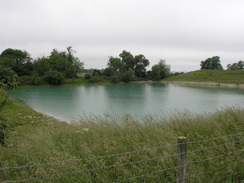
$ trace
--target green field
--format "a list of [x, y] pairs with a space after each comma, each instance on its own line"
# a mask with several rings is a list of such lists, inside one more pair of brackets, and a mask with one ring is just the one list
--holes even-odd
[[198, 71], [194, 71], [183, 74], [178, 75], [169, 77], [164, 80], [167, 81], [184, 81], [203, 82], [208, 82], [223, 83], [244, 84], [244, 70], [235, 71], [227, 70], [196, 70]]
[[[187, 182], [223, 182], [227, 183], [240, 182], [244, 179], [243, 149], [244, 145], [243, 141], [244, 131], [244, 109], [236, 107], [222, 109], [222, 110], [212, 114], [197, 115], [186, 112], [179, 113], [177, 111], [168, 119], [153, 115], [144, 116], [141, 120], [137, 120], [130, 116], [121, 117], [113, 116], [97, 117], [99, 116], [88, 116], [84, 118], [79, 122], [71, 124], [58, 121], [52, 118], [39, 113], [27, 107], [13, 101], [8, 100], [1, 114], [2, 119], [0, 132], [5, 136], [4, 142], [0, 146], [1, 167], [0, 172], [1, 181], [6, 181], [55, 182], [165, 182], [175, 182], [176, 176], [177, 157], [178, 155], [176, 143], [179, 136], [186, 136], [189, 142], [188, 147]], [[7, 169], [3, 167], [16, 167]], [[36, 165], [26, 167], [24, 165]]]

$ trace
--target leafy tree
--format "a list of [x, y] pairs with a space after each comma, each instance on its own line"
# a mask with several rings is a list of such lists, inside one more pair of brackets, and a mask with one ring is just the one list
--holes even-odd
[[110, 56], [109, 59], [108, 63], [108, 67], [103, 71], [103, 75], [106, 76], [113, 77], [113, 82], [117, 82], [121, 80], [125, 82], [131, 81], [135, 79], [135, 77], [146, 78], [147, 74], [146, 69], [146, 67], [150, 64], [148, 59], [146, 59], [144, 55], [140, 54], [135, 56], [135, 57], [129, 52], [124, 50], [119, 54], [119, 58]]
[[123, 52], [118, 55], [122, 58], [121, 59], [125, 66], [125, 70], [128, 71], [130, 69], [134, 70], [135, 64], [134, 60], [134, 56], [129, 52], [124, 50]]
[[149, 64], [149, 60], [145, 58], [145, 56], [141, 54], [140, 55], [136, 55], [134, 58], [135, 68], [134, 67], [135, 73], [135, 74], [137, 77], [141, 77], [143, 76], [143, 72], [145, 77], [146, 73], [145, 75], [146, 71], [146, 68]]
[[43, 56], [44, 57], [39, 58], [35, 60], [34, 61], [34, 69], [36, 73], [38, 73], [39, 76], [44, 76], [46, 72], [50, 71], [51, 70], [51, 66], [50, 65], [49, 60], [48, 58]]
[[68, 47], [67, 49], [67, 53], [66, 51], [58, 51], [57, 49], [53, 49], [53, 50], [51, 53], [51, 54], [48, 59], [52, 70], [55, 70], [61, 73], [63, 73], [66, 78], [72, 78], [77, 77], [77, 73], [83, 68], [84, 63], [80, 62], [80, 60], [76, 57], [74, 55], [75, 52], [73, 51], [72, 47]]
[[170, 67], [168, 64], [167, 66], [165, 60], [161, 60], [157, 63], [159, 64], [156, 64], [153, 66], [152, 67], [150, 75], [151, 75], [151, 79], [154, 80], [158, 80], [163, 79], [169, 76], [170, 72]]
[[0, 89], [9, 90], [13, 91], [18, 88], [19, 83], [17, 82], [18, 78], [18, 77], [15, 71], [14, 71], [8, 67], [1, 67], [0, 70]]
[[107, 64], [109, 68], [111, 68], [114, 73], [118, 73], [116, 72], [122, 73], [125, 67], [125, 65], [120, 58], [110, 56], [109, 59], [108, 64]]
[[204, 61], [201, 61], [200, 67], [201, 65], [201, 70], [205, 69], [210, 70], [223, 70], [223, 68], [220, 62], [220, 57], [218, 56], [213, 56], [212, 58], [208, 58]]
[[31, 63], [32, 58], [31, 58], [29, 53], [21, 50], [8, 48], [1, 53], [0, 59], [1, 65], [3, 65], [10, 68], [16, 72], [18, 76], [28, 75], [32, 74], [31, 73], [34, 69], [32, 62]]
[[244, 69], [244, 61], [239, 61], [238, 63], [228, 64], [227, 66], [227, 70], [240, 70]]
[[110, 67], [108, 67], [104, 69], [103, 74], [104, 76], [111, 77], [113, 75], [114, 71], [115, 70]]

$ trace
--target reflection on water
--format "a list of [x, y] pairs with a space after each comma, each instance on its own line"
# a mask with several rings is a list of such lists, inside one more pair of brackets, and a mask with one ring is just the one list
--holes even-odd
[[105, 85], [83, 86], [42, 87], [34, 88], [23, 88], [16, 90], [18, 91], [10, 96], [21, 100], [28, 105], [36, 110], [53, 116], [60, 119], [69, 120], [77, 120], [86, 114], [92, 114], [102, 116], [106, 113], [110, 113], [116, 115], [124, 115], [128, 114], [136, 116], [140, 116], [148, 114], [155, 114], [160, 115], [175, 110], [187, 110], [198, 113], [216, 111], [218, 108], [231, 105], [244, 105], [244, 89], [194, 86], [174, 84], [152, 83], [148, 84], [119, 84]]

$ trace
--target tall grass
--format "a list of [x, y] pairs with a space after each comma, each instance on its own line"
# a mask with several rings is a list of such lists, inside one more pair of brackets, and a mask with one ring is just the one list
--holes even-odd
[[[178, 136], [186, 136], [190, 142], [197, 141], [244, 132], [244, 109], [236, 107], [229, 108], [225, 108], [213, 114], [209, 113], [201, 115], [196, 115], [189, 112], [176, 112], [168, 119], [153, 115], [148, 115], [143, 117], [139, 120], [130, 116], [120, 117], [112, 115], [107, 115], [104, 117], [92, 116], [88, 116], [77, 122], [70, 124], [58, 121], [50, 117], [45, 116], [30, 109], [14, 102], [9, 101], [1, 114], [11, 126], [7, 131], [8, 137], [0, 148], [1, 167], [9, 167], [56, 162], [60, 163], [50, 165], [0, 171], [3, 180], [19, 180], [37, 177], [43, 177], [33, 182], [111, 182], [131, 178], [128, 182], [175, 182], [176, 176], [175, 169], [167, 171], [157, 172], [157, 171], [177, 166], [177, 156], [172, 156], [177, 154], [177, 146], [147, 150], [139, 152], [132, 153], [93, 159], [90, 157], [95, 157], [139, 150], [169, 145], [176, 144]], [[188, 152], [195, 151], [201, 149], [207, 149], [205, 150], [189, 153], [188, 158], [187, 182], [239, 182], [244, 179], [243, 152], [244, 142], [239, 140], [243, 138], [243, 133], [242, 135], [234, 136], [197, 143], [188, 144]], [[59, 162], [70, 159], [82, 159], [84, 158], [91, 158], [83, 161], [71, 161]], [[89, 171], [79, 172], [84, 169], [89, 169]], [[158, 158], [171, 156], [170, 158]], [[75, 172], [73, 173], [64, 174], [68, 172]], [[225, 154], [218, 158], [215, 157]], [[224, 143], [228, 144], [218, 146]], [[206, 147], [214, 147], [209, 149]], [[235, 143], [229, 143], [235, 141]]]

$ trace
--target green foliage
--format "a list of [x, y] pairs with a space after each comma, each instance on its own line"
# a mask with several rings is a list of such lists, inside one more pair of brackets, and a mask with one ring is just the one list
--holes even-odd
[[16, 72], [18, 76], [29, 75], [34, 69], [32, 62], [31, 63], [32, 58], [31, 58], [29, 53], [21, 50], [8, 48], [1, 53], [0, 57], [0, 61], [1, 65], [5, 66], [10, 68]]
[[111, 77], [113, 75], [114, 71], [114, 69], [110, 67], [108, 67], [104, 69], [103, 74], [104, 76]]
[[35, 72], [31, 75], [33, 76], [25, 76], [19, 77], [19, 81], [22, 85], [26, 86], [27, 85], [35, 85], [33, 86], [42, 85], [48, 84], [44, 81], [43, 77], [41, 77], [36, 73]]
[[223, 68], [220, 62], [220, 57], [218, 56], [213, 56], [212, 58], [208, 58], [204, 61], [201, 61], [200, 67], [201, 65], [201, 71], [202, 69], [211, 70], [223, 70]]
[[158, 80], [163, 79], [169, 76], [170, 72], [170, 66], [165, 64], [167, 63], [163, 60], [161, 60], [157, 63], [159, 64], [154, 64], [156, 65], [152, 66], [151, 74], [150, 72], [151, 76], [151, 79], [154, 80]]
[[5, 83], [7, 80], [7, 78], [9, 78], [13, 76], [14, 75], [16, 75], [16, 72], [11, 69], [12, 68], [2, 66], [1, 68], [0, 66], [0, 76], [1, 82]]
[[150, 64], [148, 59], [146, 59], [144, 55], [140, 54], [141, 55], [136, 55], [134, 58], [135, 68], [134, 66], [135, 75], [140, 78], [143, 76], [147, 76], [145, 75], [146, 71], [146, 67], [150, 65], [148, 64]]
[[102, 81], [102, 78], [98, 76], [93, 76], [87, 81], [90, 83], [97, 83]]
[[120, 75], [113, 75], [110, 79], [111, 82], [113, 83], [117, 83], [121, 81]]
[[86, 73], [84, 77], [86, 79], [91, 79], [92, 78], [91, 74]]
[[135, 57], [129, 52], [124, 50], [123, 52], [119, 54], [119, 58], [117, 57], [109, 57], [108, 66], [104, 71], [102, 75], [111, 77], [111, 81], [115, 83], [120, 82], [118, 81], [129, 82], [135, 80], [135, 77], [142, 78], [146, 78], [147, 74], [146, 67], [150, 64], [148, 59], [146, 59], [144, 55], [140, 54], [135, 56]]
[[[4, 144], [6, 137], [6, 131], [8, 126], [7, 125], [6, 119], [4, 118], [0, 115], [0, 144]], [[5, 105], [6, 104], [8, 95], [4, 92], [0, 90], [0, 113], [2, 112]]]
[[135, 80], [135, 72], [131, 69], [130, 69], [123, 74], [121, 79], [122, 81], [127, 83]]
[[93, 74], [92, 72], [92, 76], [101, 76], [101, 71], [97, 69], [94, 69]]
[[42, 57], [38, 58], [32, 62], [32, 58], [31, 58], [29, 53], [25, 51], [14, 49], [9, 48], [3, 51], [0, 56], [0, 75], [3, 74], [0, 78], [1, 82], [1, 85], [5, 84], [6, 79], [12, 78], [14, 74], [16, 78], [21, 77], [20, 81], [22, 85], [38, 85], [44, 83], [43, 77], [45, 76], [45, 80], [49, 80], [49, 83], [60, 83], [61, 79], [59, 75], [59, 82], [57, 78], [52, 82], [51, 80], [47, 79], [50, 71], [56, 71], [63, 74], [67, 78], [73, 78], [77, 77], [78, 72], [83, 68], [84, 63], [80, 62], [80, 60], [74, 56], [75, 52], [72, 47], [68, 47], [66, 51], [59, 51], [55, 49], [51, 52], [50, 56], [46, 57]]
[[46, 82], [52, 85], [61, 85], [64, 81], [65, 78], [62, 73], [59, 72], [55, 70], [51, 71], [50, 71], [45, 74], [44, 79]]
[[50, 65], [49, 60], [48, 58], [43, 56], [43, 57], [38, 58], [35, 60], [34, 61], [34, 69], [36, 73], [40, 76], [44, 76], [46, 72], [50, 71], [51, 70], [51, 66]]
[[112, 57], [113, 56], [109, 57], [109, 60], [107, 65], [109, 66], [107, 67], [111, 69], [113, 73], [118, 73], [116, 72], [122, 73], [124, 71], [125, 65], [120, 58]]
[[227, 70], [243, 70], [244, 68], [244, 61], [239, 61], [238, 63], [228, 64], [227, 66]]
[[123, 51], [121, 51], [123, 52], [119, 54], [119, 55], [121, 59], [122, 63], [124, 63], [125, 70], [128, 71], [130, 69], [134, 70], [135, 65], [134, 56], [129, 52], [125, 50]]
[[9, 68], [6, 67], [5, 69], [4, 67], [0, 69], [0, 89], [14, 91], [18, 88], [19, 84], [18, 80], [18, 76], [16, 75], [14, 71]]
[[58, 50], [54, 49], [49, 57], [49, 62], [52, 70], [55, 70], [61, 73], [63, 73], [66, 78], [72, 78], [76, 77], [78, 68], [76, 68], [76, 67], [70, 59], [71, 56], [64, 51], [59, 52]]

